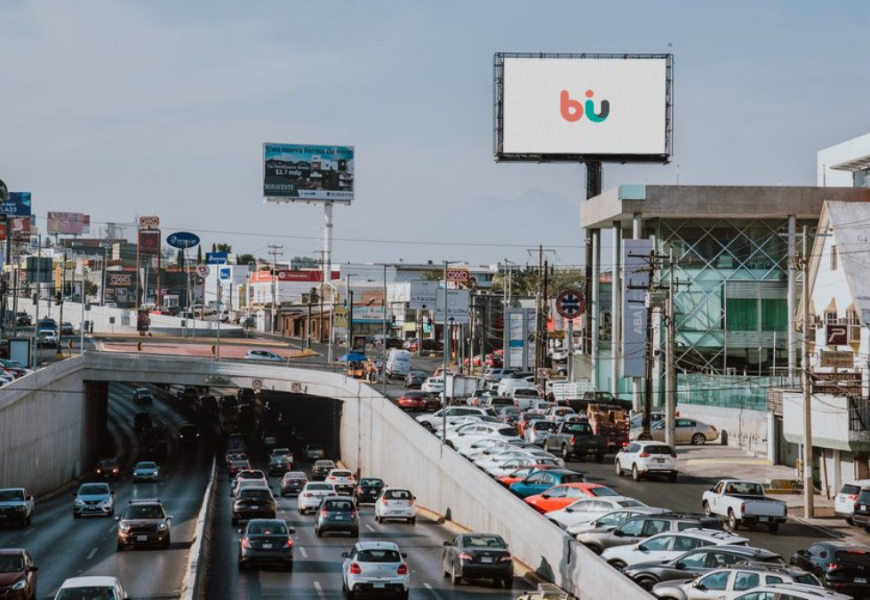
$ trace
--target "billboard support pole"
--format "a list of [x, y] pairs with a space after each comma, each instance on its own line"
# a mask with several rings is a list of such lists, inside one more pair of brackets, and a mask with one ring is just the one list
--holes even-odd
[[[584, 296], [586, 309], [584, 318], [583, 353], [590, 354], [592, 350], [592, 316], [591, 312], [593, 308], [592, 299], [592, 280], [593, 274], [592, 270], [593, 256], [593, 230], [586, 228], [585, 237], [585, 274], [586, 284]], [[588, 161], [586, 165], [586, 201], [602, 193], [602, 163], [598, 161]]]
[[324, 249], [323, 247], [322, 282], [331, 282], [331, 263], [332, 241], [333, 217], [333, 202], [326, 202], [324, 205], [324, 235], [323, 239]]

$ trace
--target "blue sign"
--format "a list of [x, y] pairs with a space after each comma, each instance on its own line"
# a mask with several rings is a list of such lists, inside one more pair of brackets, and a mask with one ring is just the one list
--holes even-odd
[[188, 232], [177, 232], [169, 235], [166, 241], [171, 246], [180, 249], [185, 249], [197, 246], [200, 242], [200, 238], [195, 234]]
[[228, 256], [226, 252], [207, 252], [206, 255], [206, 263], [212, 265], [216, 265], [227, 264], [228, 260]]
[[231, 268], [228, 267], [224, 267], [219, 269], [219, 278], [222, 280], [227, 280], [231, 278]]
[[19, 217], [32, 215], [31, 196], [31, 192], [9, 192], [7, 200], [0, 205], [0, 214]]

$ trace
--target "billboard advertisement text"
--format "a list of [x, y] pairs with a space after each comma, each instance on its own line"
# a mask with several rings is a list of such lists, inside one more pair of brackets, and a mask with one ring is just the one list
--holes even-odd
[[337, 146], [264, 143], [263, 148], [264, 173], [263, 194], [267, 201], [279, 202], [302, 201], [332, 202], [349, 204], [354, 198], [354, 148], [350, 146]]
[[81, 235], [90, 231], [90, 216], [81, 213], [61, 212], [48, 212], [47, 217], [47, 230], [49, 234]]
[[9, 192], [6, 201], [0, 204], [0, 214], [19, 217], [26, 217], [32, 215], [31, 192]]

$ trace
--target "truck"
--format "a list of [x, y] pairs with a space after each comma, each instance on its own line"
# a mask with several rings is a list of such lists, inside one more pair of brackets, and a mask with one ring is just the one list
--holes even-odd
[[587, 407], [586, 413], [589, 423], [595, 434], [603, 436], [610, 451], [617, 452], [629, 444], [630, 424], [626, 410], [622, 405], [611, 403], [590, 403]]
[[465, 404], [467, 398], [473, 395], [476, 391], [482, 387], [483, 383], [482, 379], [479, 377], [455, 374], [448, 372], [446, 378], [446, 395], [448, 399], [455, 399], [460, 401], [457, 403]]
[[0, 490], [0, 525], [15, 523], [22, 528], [30, 525], [34, 512], [35, 502], [33, 496], [28, 493], [25, 488], [5, 488]]
[[594, 433], [592, 428], [587, 422], [560, 422], [553, 431], [544, 441], [544, 449], [552, 453], [560, 455], [566, 462], [574, 458], [584, 458], [588, 456], [594, 456], [597, 463], [602, 463], [607, 452], [607, 445], [604, 437]]
[[589, 379], [582, 379], [577, 381], [558, 381], [548, 380], [546, 388], [547, 395], [551, 394], [557, 403], [567, 406], [567, 401], [569, 400], [581, 398], [584, 393], [594, 389]]
[[723, 522], [725, 530], [733, 533], [741, 526], [765, 525], [772, 534], [778, 530], [780, 524], [785, 522], [787, 517], [787, 505], [783, 502], [765, 497], [762, 484], [752, 481], [727, 479], [719, 481], [717, 485], [704, 493], [702, 499], [702, 507], [706, 515], [719, 517]]

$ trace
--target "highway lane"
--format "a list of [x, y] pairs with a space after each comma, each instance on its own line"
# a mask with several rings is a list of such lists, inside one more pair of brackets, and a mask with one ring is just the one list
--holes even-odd
[[109, 389], [109, 429], [124, 465], [121, 481], [111, 484], [116, 491], [116, 514], [120, 514], [130, 498], [159, 497], [173, 516], [172, 545], [168, 550], [127, 550], [119, 554], [116, 549], [117, 522], [107, 518], [89, 518], [74, 520], [72, 516], [72, 487], [69, 494], [61, 493], [37, 505], [32, 526], [22, 530], [0, 529], [0, 547], [24, 547], [30, 551], [40, 569], [38, 575], [38, 593], [40, 598], [51, 598], [65, 578], [83, 575], [110, 575], [119, 577], [134, 598], [175, 598], [180, 590], [195, 521], [208, 479], [212, 452], [207, 448], [181, 454], [173, 444], [165, 460], [161, 462], [161, 482], [154, 484], [132, 484], [130, 466], [136, 460], [139, 449], [132, 427], [134, 413], [147, 409], [158, 420], [175, 426], [189, 420], [172, 406], [158, 400], [150, 407], [134, 406], [131, 401], [132, 386], [112, 384]]

